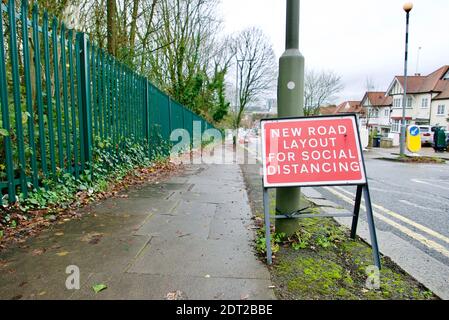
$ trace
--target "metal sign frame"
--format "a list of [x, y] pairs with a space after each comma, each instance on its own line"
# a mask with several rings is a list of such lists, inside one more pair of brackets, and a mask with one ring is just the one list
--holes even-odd
[[[339, 186], [343, 185], [350, 186], [357, 186], [353, 214], [340, 214], [336, 213], [320, 214], [307, 213], [304, 210], [283, 215], [276, 215], [275, 219], [292, 219], [315, 218], [348, 217], [352, 217], [351, 238], [356, 240], [356, 236], [360, 212], [362, 197], [364, 197], [367, 216], [367, 220], [369, 229], [374, 262], [375, 266], [381, 269], [381, 263], [373, 212], [363, 152], [360, 136], [360, 132], [356, 114], [351, 113], [349, 114], [333, 116], [299, 117], [286, 118], [266, 119], [261, 120], [262, 151], [263, 175], [262, 179], [263, 191], [264, 221], [265, 219], [265, 233], [267, 253], [267, 264], [272, 265], [270, 206], [268, 190], [274, 188], [299, 187], [310, 187]], [[337, 183], [331, 182], [314, 184], [300, 183], [292, 185], [276, 186], [270, 185], [266, 186], [266, 174], [265, 161], [266, 163], [264, 122], [277, 122], [299, 120], [307, 120], [340, 119], [349, 117], [354, 119], [355, 126], [356, 144], [359, 151], [359, 158], [361, 161], [362, 174], [365, 180], [359, 182]]]

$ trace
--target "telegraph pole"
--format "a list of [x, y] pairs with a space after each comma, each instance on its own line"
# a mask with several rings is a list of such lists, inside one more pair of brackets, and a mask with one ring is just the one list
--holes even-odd
[[[300, 0], [287, 0], [286, 29], [286, 50], [280, 59], [279, 64], [278, 97], [278, 118], [288, 117], [304, 116], [304, 70], [305, 60], [299, 50], [299, 32], [300, 10]], [[285, 188], [276, 190], [276, 210], [278, 215], [289, 215], [300, 210], [300, 188]], [[297, 219], [276, 219], [276, 232], [284, 233], [288, 235], [294, 234], [298, 228]]]

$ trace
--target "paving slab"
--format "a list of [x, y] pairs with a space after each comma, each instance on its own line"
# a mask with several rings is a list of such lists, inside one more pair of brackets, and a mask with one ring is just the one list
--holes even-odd
[[[166, 299], [168, 293], [179, 292], [182, 300], [203, 300], [205, 296], [212, 300], [271, 300], [276, 299], [270, 288], [271, 284], [271, 280], [255, 279], [215, 278], [176, 276], [149, 275], [143, 274], [124, 274], [120, 279], [108, 279], [108, 275], [102, 274], [94, 274], [89, 277], [88, 283], [79, 291], [69, 298], [72, 299], [107, 300], [122, 300], [126, 299], [139, 300], [161, 300]], [[96, 295], [91, 288], [92, 285], [104, 282], [109, 282], [108, 289]]]
[[215, 277], [257, 279], [267, 279], [268, 274], [266, 269], [259, 260], [254, 257], [249, 243], [237, 243], [224, 240], [206, 240], [195, 238], [177, 238], [167, 239], [155, 237], [152, 240], [150, 245], [137, 261], [133, 265], [127, 272], [142, 274], [169, 275], [204, 277], [208, 275]]
[[[257, 256], [253, 248], [254, 233], [252, 229], [251, 212], [240, 167], [236, 165], [191, 165], [178, 175], [158, 184], [148, 184], [126, 190], [117, 197], [105, 200], [80, 210], [84, 214], [81, 219], [55, 225], [27, 242], [1, 253], [0, 278], [0, 299], [164, 299], [170, 291], [182, 291], [182, 299], [275, 299], [269, 272]], [[81, 290], [69, 290], [65, 287], [66, 269], [70, 264], [79, 267]], [[97, 294], [93, 293], [92, 286], [101, 283], [107, 285], [107, 289]]]

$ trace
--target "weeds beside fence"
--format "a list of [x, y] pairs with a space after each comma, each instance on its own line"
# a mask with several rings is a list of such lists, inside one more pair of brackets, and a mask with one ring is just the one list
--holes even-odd
[[14, 202], [19, 195], [24, 199], [28, 196], [28, 192], [42, 185], [44, 181], [61, 173], [70, 174], [77, 178], [92, 163], [96, 148], [104, 148], [106, 141], [110, 152], [118, 154], [129, 146], [130, 141], [142, 146], [150, 159], [162, 152], [168, 152], [162, 148], [169, 141], [172, 130], [180, 128], [187, 129], [192, 140], [195, 120], [201, 124], [201, 133], [214, 126], [173, 100], [148, 81], [93, 44], [85, 34], [68, 30], [55, 18], [50, 19], [46, 11], [41, 17], [36, 3], [30, 8], [27, 0], [16, 6], [15, 0], [9, 0], [8, 5], [1, 4], [0, 43], [0, 85], [1, 120], [0, 137], [2, 143], [0, 147], [0, 188], [3, 195], [7, 194], [10, 202]]

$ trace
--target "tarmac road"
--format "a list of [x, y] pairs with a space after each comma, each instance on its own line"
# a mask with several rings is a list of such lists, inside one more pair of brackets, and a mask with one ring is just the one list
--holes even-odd
[[[441, 262], [449, 266], [449, 165], [405, 164], [376, 159], [377, 154], [367, 154], [366, 159], [367, 174], [369, 178], [371, 196], [375, 211], [412, 231], [400, 230], [393, 224], [388, 223], [388, 220], [376, 219], [377, 228], [395, 234]], [[347, 198], [354, 199], [355, 187], [333, 187], [329, 188], [315, 188], [328, 199], [337, 203], [348, 210], [352, 210], [352, 205]], [[423, 239], [419, 235], [423, 236], [432, 242]], [[360, 216], [365, 219], [364, 215]]]

